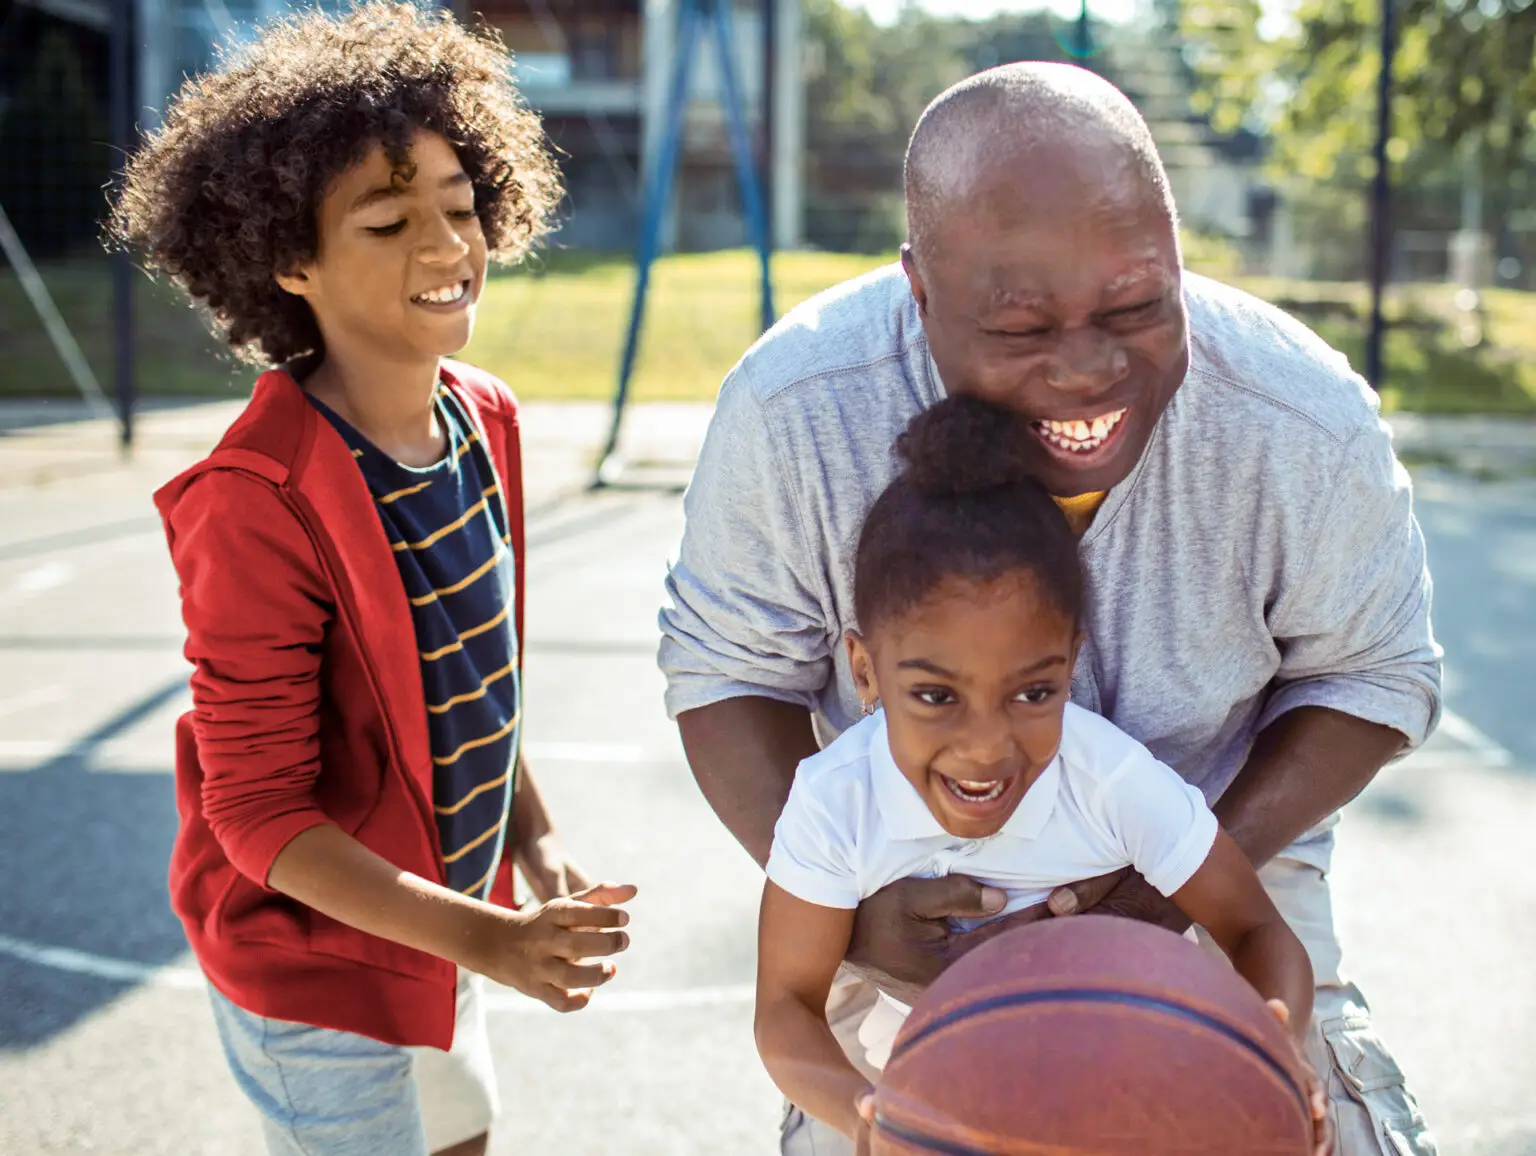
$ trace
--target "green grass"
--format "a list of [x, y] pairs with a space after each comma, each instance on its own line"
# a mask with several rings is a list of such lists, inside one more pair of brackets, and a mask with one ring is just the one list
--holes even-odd
[[[611, 397], [634, 285], [634, 268], [627, 258], [555, 250], [519, 269], [492, 276], [480, 305], [475, 336], [464, 357], [505, 378], [524, 399], [606, 399]], [[1388, 298], [1388, 384], [1382, 398], [1387, 410], [1536, 416], [1536, 294], [1494, 290], [1485, 294], [1478, 315], [1458, 309], [1454, 287], [1424, 284], [1394, 291]], [[757, 270], [752, 253], [734, 252], [669, 256], [654, 267], [632, 397], [638, 400], [706, 400], [714, 397], [723, 376], [757, 336]], [[136, 298], [138, 378], [142, 393], [227, 396], [247, 389], [255, 372], [220, 353], [194, 313], [169, 288], [140, 279]], [[0, 396], [68, 396], [75, 392], [10, 271], [0, 270]], [[1363, 286], [1232, 277], [1228, 269], [1211, 270], [1294, 313], [1362, 366], [1367, 295]], [[110, 284], [105, 261], [84, 259], [48, 267], [44, 277], [106, 388], [111, 383]], [[876, 267], [888, 258], [799, 252], [774, 256], [775, 307], [781, 313], [824, 288]]]
[[[478, 310], [475, 336], [462, 356], [508, 381], [520, 398], [606, 399], [612, 397], [636, 280], [633, 263], [626, 259], [555, 253], [526, 268], [490, 279]], [[670, 256], [653, 266], [631, 396], [639, 400], [705, 400], [714, 398], [724, 375], [758, 336], [758, 268], [752, 253], [732, 252]], [[774, 308], [781, 314], [819, 291], [894, 259], [791, 251], [773, 257]]]

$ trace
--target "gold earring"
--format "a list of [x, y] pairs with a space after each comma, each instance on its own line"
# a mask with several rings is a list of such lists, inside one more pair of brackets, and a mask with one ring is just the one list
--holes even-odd
[[873, 714], [877, 708], [878, 700], [874, 702], [861, 701], [861, 715], [867, 717]]

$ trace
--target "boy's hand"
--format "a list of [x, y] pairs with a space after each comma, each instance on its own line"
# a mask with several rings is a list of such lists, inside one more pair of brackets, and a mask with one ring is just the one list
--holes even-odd
[[590, 887], [590, 881], [569, 855], [558, 836], [551, 832], [538, 839], [518, 856], [518, 864], [531, 891], [540, 903], [573, 895]]
[[1301, 1041], [1291, 1029], [1291, 1017], [1287, 1006], [1282, 1000], [1272, 999], [1266, 1002], [1271, 1012], [1290, 1036], [1295, 1056], [1302, 1070], [1305, 1083], [1303, 1087], [1313, 1124], [1314, 1136], [1314, 1156], [1332, 1156], [1333, 1143], [1332, 1128], [1327, 1116], [1327, 1100], [1317, 1073], [1306, 1056]]
[[614, 908], [636, 896], [635, 886], [604, 883], [565, 898], [556, 898], [526, 913], [487, 907], [490, 921], [466, 966], [494, 981], [510, 986], [564, 1013], [581, 1009], [589, 1002], [592, 990], [611, 979], [617, 970], [612, 962], [593, 962], [626, 950], [630, 940], [626, 932], [618, 929], [628, 924], [628, 913]]

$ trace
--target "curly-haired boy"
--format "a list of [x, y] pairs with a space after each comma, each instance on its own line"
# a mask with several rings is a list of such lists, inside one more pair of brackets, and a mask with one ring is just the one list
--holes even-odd
[[[259, 1110], [270, 1152], [322, 1156], [483, 1152], [497, 1100], [479, 986], [484, 975], [566, 1010], [578, 1009], [614, 969], [603, 958], [625, 949], [627, 885], [591, 885], [563, 850], [518, 751], [523, 558], [520, 450], [515, 400], [499, 380], [446, 358], [467, 344], [489, 257], [516, 260], [545, 230], [560, 189], [535, 116], [516, 97], [506, 54], [495, 40], [413, 7], [369, 4], [340, 19], [313, 13], [275, 26], [213, 74], [189, 83], [128, 167], [110, 231], [187, 291], [241, 356], [267, 365], [248, 406], [211, 455], [156, 494], [180, 583], [195, 706], [178, 724], [177, 785], [181, 823], [171, 863], [172, 901], [211, 985], [216, 1023], [236, 1080]], [[523, 911], [510, 905], [514, 863], [541, 904]]]

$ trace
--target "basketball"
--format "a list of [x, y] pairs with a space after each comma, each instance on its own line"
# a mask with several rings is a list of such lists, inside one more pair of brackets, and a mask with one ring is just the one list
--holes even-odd
[[1225, 962], [1180, 936], [1146, 924], [1101, 915], [1047, 921], [1003, 934], [960, 959], [931, 986], [903, 1026], [876, 1091], [872, 1151], [877, 1156], [941, 1153], [972, 1156], [1308, 1156], [1313, 1144], [1303, 1079], [1289, 1037], [1257, 994]]

